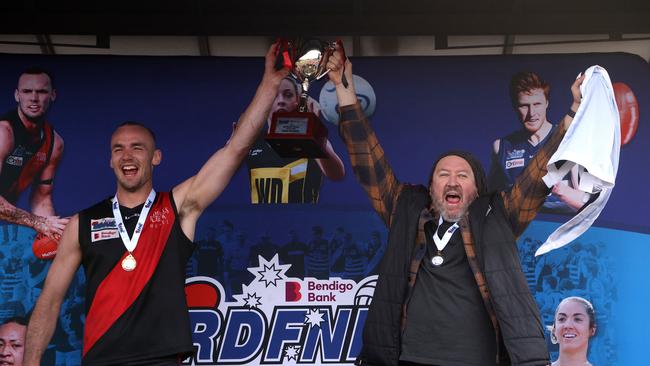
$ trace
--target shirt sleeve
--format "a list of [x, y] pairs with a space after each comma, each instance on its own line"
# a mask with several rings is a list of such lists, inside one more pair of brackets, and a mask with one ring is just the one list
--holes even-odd
[[566, 127], [562, 121], [556, 129], [554, 133], [517, 178], [511, 190], [507, 192], [501, 192], [505, 207], [515, 236], [519, 237], [534, 218], [543, 204], [551, 190], [547, 187], [541, 178], [547, 174], [547, 164], [551, 157], [557, 149], [566, 132]]
[[402, 189], [402, 185], [397, 180], [385, 156], [384, 151], [368, 121], [365, 117], [358, 103], [353, 105], [341, 107], [341, 121], [339, 125], [339, 133], [347, 148], [350, 158], [353, 170], [358, 181], [369, 196], [371, 203], [386, 225], [390, 227], [394, 207], [398, 196]]

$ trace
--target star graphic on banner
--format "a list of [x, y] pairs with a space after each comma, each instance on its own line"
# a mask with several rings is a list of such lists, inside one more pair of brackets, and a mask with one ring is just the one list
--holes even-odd
[[255, 292], [251, 293], [249, 293], [244, 296], [242, 296], [242, 300], [244, 301], [244, 306], [246, 306], [250, 309], [257, 308], [262, 304], [260, 300], [261, 300], [261, 296], [257, 296]]
[[258, 292], [255, 287], [250, 287], [245, 284], [242, 284], [242, 290], [241, 294], [234, 294], [231, 296], [242, 306], [250, 308], [248, 309], [259, 308], [262, 304], [261, 298], [265, 295], [260, 293], [258, 297], [259, 290]]
[[320, 329], [321, 323], [325, 320], [323, 319], [324, 313], [319, 312], [317, 309], [311, 309], [307, 311], [309, 312], [305, 315], [305, 324], [309, 324], [311, 327], [318, 326]]
[[298, 361], [298, 359], [300, 352], [300, 346], [292, 345], [285, 347], [285, 355], [287, 359], [287, 361], [292, 360]]
[[259, 267], [251, 267], [247, 269], [256, 276], [255, 280], [264, 283], [265, 287], [268, 287], [272, 285], [276, 288], [278, 284], [277, 281], [287, 279], [285, 273], [290, 268], [291, 264], [283, 265], [279, 264], [279, 259], [277, 254], [268, 262], [263, 256], [258, 256], [259, 263]]

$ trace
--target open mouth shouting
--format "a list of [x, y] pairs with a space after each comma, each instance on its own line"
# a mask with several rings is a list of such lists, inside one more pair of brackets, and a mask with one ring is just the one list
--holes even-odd
[[457, 206], [461, 204], [462, 200], [462, 193], [458, 190], [455, 188], [453, 188], [446, 191], [444, 195], [444, 200], [447, 206]]
[[124, 164], [126, 165], [122, 165], [121, 170], [124, 176], [129, 177], [137, 176], [136, 175], [139, 169], [136, 165], [130, 164]]

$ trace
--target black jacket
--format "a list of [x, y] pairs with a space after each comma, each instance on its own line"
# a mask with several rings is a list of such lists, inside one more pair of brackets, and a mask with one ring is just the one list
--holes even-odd
[[[488, 286], [502, 337], [501, 355], [502, 365], [536, 366], [550, 364], [538, 308], [529, 290], [521, 268], [515, 238], [499, 194], [480, 196], [469, 208], [470, 230], [475, 243], [476, 255]], [[424, 186], [406, 186], [400, 194], [390, 229], [387, 250], [379, 269], [379, 277], [364, 329], [364, 344], [356, 364], [393, 366], [399, 364], [402, 308], [408, 294], [408, 280], [409, 266], [413, 257], [420, 213], [429, 203], [429, 194]]]

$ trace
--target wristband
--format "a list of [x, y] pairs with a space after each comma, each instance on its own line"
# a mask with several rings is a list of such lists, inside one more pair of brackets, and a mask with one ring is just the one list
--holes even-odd
[[571, 118], [575, 118], [576, 111], [575, 113], [573, 110], [569, 109], [567, 113], [567, 115], [571, 117]]

